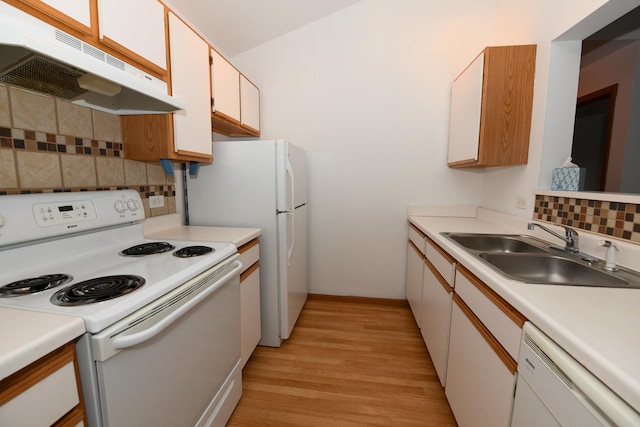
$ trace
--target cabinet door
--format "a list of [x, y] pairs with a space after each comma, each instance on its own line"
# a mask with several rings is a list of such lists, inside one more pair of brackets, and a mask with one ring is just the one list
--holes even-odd
[[424, 277], [423, 282], [422, 305], [421, 332], [440, 382], [444, 386], [446, 382], [449, 346], [451, 311], [453, 291], [439, 274], [436, 269], [427, 258], [424, 263]]
[[213, 113], [222, 114], [234, 120], [240, 121], [240, 75], [239, 71], [215, 50], [211, 50], [212, 64], [211, 63], [212, 83]]
[[423, 255], [415, 246], [412, 242], [409, 242], [407, 252], [406, 295], [409, 304], [417, 324], [420, 328], [422, 314], [421, 311], [422, 304], [423, 276]]
[[[149, 62], [163, 72], [167, 67], [166, 55], [164, 6], [156, 0], [98, 0], [100, 38], [102, 42], [120, 51], [133, 59], [144, 63]], [[141, 25], [141, 17], [144, 17], [144, 25]]]
[[91, 35], [91, 25], [90, 0], [22, 0], [23, 2], [61, 22], [87, 35]]
[[241, 123], [243, 127], [248, 127], [257, 132], [260, 132], [260, 96], [259, 89], [241, 74], [240, 78], [241, 110]]
[[174, 14], [169, 12], [170, 55], [172, 95], [183, 100], [187, 109], [174, 113], [174, 148], [176, 153], [180, 154], [206, 157], [211, 158], [212, 148], [210, 100], [209, 46], [198, 34], [193, 31]]
[[509, 368], [496, 353], [496, 343], [491, 342], [491, 336], [463, 303], [456, 297], [452, 308], [451, 332], [445, 393], [457, 422], [460, 427], [490, 426], [495, 427], [508, 427], [510, 422], [515, 382], [515, 364]]
[[479, 139], [483, 86], [484, 54], [480, 54], [474, 61], [452, 84], [448, 157], [448, 163], [463, 163], [474, 162], [478, 160]]

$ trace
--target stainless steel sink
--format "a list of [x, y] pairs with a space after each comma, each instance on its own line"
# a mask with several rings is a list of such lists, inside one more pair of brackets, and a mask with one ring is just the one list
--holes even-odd
[[542, 284], [640, 289], [640, 273], [621, 267], [616, 272], [610, 272], [603, 269], [604, 261], [581, 253], [570, 253], [557, 246], [536, 237], [525, 235], [502, 234], [458, 233], [443, 233], [443, 236], [452, 241], [507, 278], [531, 284]]
[[476, 251], [489, 252], [526, 253], [545, 253], [549, 251], [542, 247], [547, 246], [544, 242], [529, 236], [519, 235], [473, 234], [475, 233], [442, 233], [447, 237], [467, 249]]
[[555, 255], [542, 255], [491, 253], [481, 253], [479, 257], [502, 272], [502, 274], [526, 283], [607, 287], [634, 287], [632, 283], [578, 261]]

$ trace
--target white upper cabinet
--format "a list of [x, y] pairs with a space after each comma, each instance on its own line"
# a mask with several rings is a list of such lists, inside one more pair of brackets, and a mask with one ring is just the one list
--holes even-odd
[[240, 122], [240, 74], [238, 70], [216, 51], [212, 49], [211, 52], [212, 62], [211, 66], [212, 82], [212, 93], [213, 103], [212, 112], [218, 114], [223, 114], [230, 118]]
[[240, 93], [241, 101], [240, 99], [241, 111], [241, 123], [243, 127], [247, 127], [259, 133], [260, 129], [260, 93], [257, 87], [242, 75], [240, 77]]
[[448, 159], [449, 163], [464, 161], [470, 161], [474, 162], [478, 160], [479, 134], [481, 114], [484, 64], [484, 54], [480, 54], [474, 61], [453, 83], [451, 99], [451, 114]]
[[81, 32], [87, 34], [91, 34], [91, 23], [90, 0], [21, 0], [25, 3], [59, 21], [63, 22]]
[[210, 98], [209, 47], [204, 40], [173, 13], [169, 13], [170, 56], [172, 95], [183, 100], [186, 105], [186, 109], [174, 113], [174, 146], [176, 153], [181, 153], [187, 155], [199, 155], [211, 157], [212, 149]]
[[99, 28], [100, 41], [124, 53], [130, 52], [150, 62], [162, 70], [166, 70], [167, 66], [165, 32], [164, 6], [156, 0], [98, 0]]

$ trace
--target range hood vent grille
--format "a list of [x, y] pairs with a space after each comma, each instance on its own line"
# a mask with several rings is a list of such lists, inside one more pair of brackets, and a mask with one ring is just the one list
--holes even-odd
[[5, 83], [48, 94], [65, 99], [72, 99], [86, 92], [86, 90], [81, 88], [78, 84], [77, 78], [84, 74], [67, 66], [60, 64], [49, 59], [33, 54], [25, 58], [17, 64], [12, 66], [7, 69], [0, 72], [0, 81]]

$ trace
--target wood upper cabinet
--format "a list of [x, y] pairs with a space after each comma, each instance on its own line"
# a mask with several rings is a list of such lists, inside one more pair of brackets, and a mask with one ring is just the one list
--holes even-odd
[[228, 61], [212, 48], [211, 53], [212, 110], [212, 130], [229, 136], [260, 136], [260, 100], [259, 89], [243, 75]]
[[[150, 68], [155, 68], [158, 73], [166, 73], [167, 65], [166, 37], [165, 28], [165, 7], [156, 0], [138, 0], [134, 1], [122, 0], [98, 0], [98, 17], [100, 41], [109, 46], [144, 64]], [[143, 26], [140, 20], [144, 16]]]
[[121, 116], [125, 156], [130, 159], [149, 161], [157, 161], [164, 159], [179, 161], [212, 162], [212, 144], [210, 106], [209, 46], [203, 39], [174, 14], [169, 11], [169, 39], [172, 95], [185, 101], [186, 109], [169, 114]]
[[536, 49], [536, 45], [511, 46], [487, 47], [454, 81], [452, 87], [448, 161], [449, 167], [481, 167], [515, 165], [527, 164], [532, 110]]

